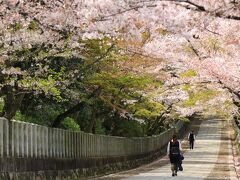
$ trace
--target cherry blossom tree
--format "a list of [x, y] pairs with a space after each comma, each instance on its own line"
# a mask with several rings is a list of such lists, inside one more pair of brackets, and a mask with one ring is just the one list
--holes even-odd
[[[239, 31], [240, 9], [240, 1], [232, 0], [208, 0], [200, 2], [196, 0], [138, 0], [134, 1], [122, 0], [72, 0], [58, 1], [52, 0], [48, 1], [44, 0], [27, 1], [23, 0], [6, 0], [0, 2], [0, 60], [1, 94], [6, 95], [17, 104], [21, 103], [21, 100], [28, 91], [40, 92], [57, 96], [61, 94], [60, 90], [73, 82], [79, 81], [83, 77], [88, 76], [80, 66], [84, 64], [85, 69], [91, 68], [109, 54], [114, 48], [118, 49], [115, 53], [129, 57], [127, 61], [115, 61], [113, 66], [127, 72], [131, 71], [135, 74], [151, 74], [164, 85], [151, 90], [155, 92], [159, 90], [169, 92], [168, 96], [157, 95], [152, 99], [160, 99], [159, 102], [167, 102], [172, 93], [171, 99], [176, 106], [172, 106], [178, 113], [186, 116], [205, 109], [196, 103], [196, 107], [187, 107], [181, 108], [181, 104], [189, 97], [189, 93], [180, 86], [186, 84], [193, 86], [199, 84], [206, 87], [210, 84], [211, 88], [224, 94], [224, 101], [229, 100], [239, 107], [240, 87], [240, 66], [239, 62], [240, 52], [240, 35]], [[67, 70], [59, 70], [50, 71], [53, 61], [60, 58], [67, 62], [76, 59], [82, 59], [82, 63]], [[89, 56], [89, 47], [87, 43], [92, 40], [102, 41], [97, 45], [104, 50]], [[208, 105], [217, 104], [219, 96], [214, 96]], [[58, 78], [63, 74], [69, 74], [64, 78]], [[231, 112], [236, 113], [236, 109], [232, 108]], [[116, 60], [120, 57], [114, 56]], [[141, 92], [147, 94], [151, 92]]]

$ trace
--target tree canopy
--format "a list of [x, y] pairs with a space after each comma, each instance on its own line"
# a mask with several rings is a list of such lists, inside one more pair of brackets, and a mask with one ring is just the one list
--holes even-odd
[[[67, 118], [69, 123], [73, 120], [79, 124], [82, 130], [85, 120], [87, 124], [85, 130], [95, 133], [98, 122], [104, 124], [110, 134], [118, 132], [115, 128], [128, 121], [135, 121], [146, 125], [143, 133], [150, 135], [154, 134], [171, 125], [175, 120], [189, 117], [197, 113], [204, 114], [219, 114], [225, 117], [239, 116], [240, 86], [240, 32], [240, 2], [231, 0], [208, 0], [200, 2], [196, 0], [149, 0], [137, 1], [115, 0], [90, 0], [86, 1], [70, 0], [61, 1], [51, 0], [0, 0], [0, 85], [1, 89], [0, 94], [4, 102], [1, 108], [1, 115], [9, 119], [16, 117], [16, 112], [23, 115], [40, 116], [36, 112], [44, 107], [49, 107], [54, 111], [53, 115], [45, 117], [50, 119], [44, 124], [55, 127], [68, 126], [60, 123]], [[83, 113], [87, 117], [81, 117]]]

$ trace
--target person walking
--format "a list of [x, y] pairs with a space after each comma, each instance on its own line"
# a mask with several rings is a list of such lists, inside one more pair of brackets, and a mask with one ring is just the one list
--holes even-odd
[[188, 137], [189, 145], [190, 150], [191, 149], [195, 148], [194, 147], [195, 136], [193, 130], [189, 133]]
[[180, 154], [182, 151], [181, 145], [180, 141], [177, 140], [177, 136], [175, 134], [172, 136], [172, 140], [169, 141], [167, 148], [167, 154], [169, 157], [171, 164], [172, 177], [173, 176], [177, 176], [177, 173], [180, 161]]

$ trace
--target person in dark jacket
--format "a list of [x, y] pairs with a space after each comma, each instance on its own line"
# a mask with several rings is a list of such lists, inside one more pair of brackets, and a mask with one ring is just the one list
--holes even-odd
[[194, 147], [195, 136], [193, 130], [189, 133], [188, 137], [189, 145], [190, 150], [191, 149], [195, 148]]
[[169, 157], [171, 164], [172, 177], [173, 176], [177, 176], [177, 173], [180, 161], [180, 155], [182, 151], [181, 145], [180, 141], [178, 141], [176, 136], [175, 133], [172, 137], [172, 139], [168, 144], [167, 150], [167, 154]]

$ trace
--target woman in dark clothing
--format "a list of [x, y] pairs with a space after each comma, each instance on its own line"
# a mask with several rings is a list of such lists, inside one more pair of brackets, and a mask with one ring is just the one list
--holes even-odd
[[167, 154], [169, 157], [171, 164], [172, 176], [177, 176], [178, 167], [179, 167], [180, 158], [180, 154], [182, 151], [181, 144], [177, 139], [176, 135], [174, 134], [172, 137], [172, 139], [168, 144], [167, 150]]

